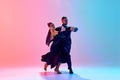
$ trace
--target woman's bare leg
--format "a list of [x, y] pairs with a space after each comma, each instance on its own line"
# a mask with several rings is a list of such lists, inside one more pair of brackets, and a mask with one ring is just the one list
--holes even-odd
[[46, 62], [44, 65], [44, 70], [47, 71], [47, 68], [48, 66]]
[[60, 63], [58, 63], [58, 64], [54, 70], [56, 72], [58, 73], [56, 74], [61, 74], [60, 70], [59, 72]]

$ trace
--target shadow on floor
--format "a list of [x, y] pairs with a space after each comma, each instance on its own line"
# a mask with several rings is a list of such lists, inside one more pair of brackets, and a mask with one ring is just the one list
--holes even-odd
[[40, 74], [39, 72], [40, 76], [46, 80], [89, 80], [91, 79], [86, 79], [79, 76], [81, 75], [75, 74], [77, 73], [71, 74], [70, 74], [67, 72], [62, 72], [62, 74], [57, 74], [54, 72], [40, 72]]

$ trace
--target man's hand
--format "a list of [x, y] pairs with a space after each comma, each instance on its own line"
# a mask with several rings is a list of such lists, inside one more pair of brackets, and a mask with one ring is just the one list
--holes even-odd
[[78, 31], [78, 28], [76, 27], [70, 27], [70, 30], [74, 32]]

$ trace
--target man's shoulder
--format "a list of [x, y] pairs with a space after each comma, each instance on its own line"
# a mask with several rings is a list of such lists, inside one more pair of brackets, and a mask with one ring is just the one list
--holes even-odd
[[55, 27], [57, 28], [61, 28], [63, 26], [57, 26], [59, 27]]
[[60, 26], [56, 28], [55, 29], [55, 30], [60, 31], [61, 30], [61, 26]]

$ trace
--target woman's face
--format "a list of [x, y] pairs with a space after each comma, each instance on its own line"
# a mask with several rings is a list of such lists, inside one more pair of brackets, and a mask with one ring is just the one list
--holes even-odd
[[55, 28], [54, 24], [52, 24], [54, 23], [50, 24], [50, 27]]

